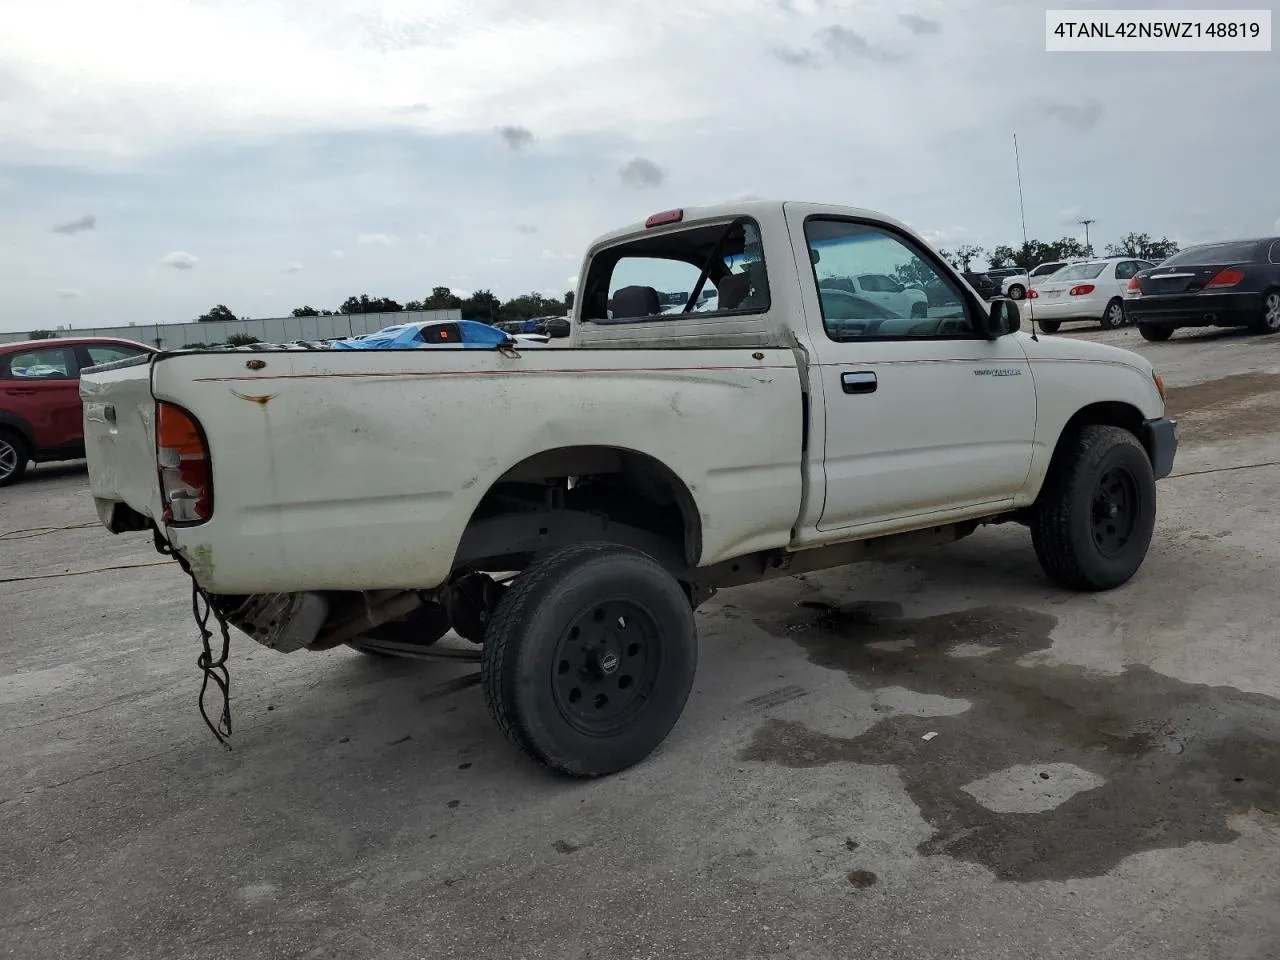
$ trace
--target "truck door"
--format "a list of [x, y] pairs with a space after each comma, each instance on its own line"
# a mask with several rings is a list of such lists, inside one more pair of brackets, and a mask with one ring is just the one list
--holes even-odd
[[[824, 531], [875, 525], [893, 526], [902, 521], [959, 509], [977, 515], [1006, 507], [1024, 486], [1029, 472], [1036, 419], [1036, 398], [1029, 362], [1016, 336], [991, 340], [978, 332], [977, 308], [933, 254], [885, 224], [817, 215], [790, 225], [793, 242], [808, 246], [815, 277], [805, 284], [806, 319], [825, 405], [824, 453], [825, 499], [817, 526]], [[866, 322], [850, 321], [848, 297], [827, 311], [820, 281], [827, 278], [884, 274], [919, 284], [929, 296], [925, 319], [888, 303], [866, 304]]]

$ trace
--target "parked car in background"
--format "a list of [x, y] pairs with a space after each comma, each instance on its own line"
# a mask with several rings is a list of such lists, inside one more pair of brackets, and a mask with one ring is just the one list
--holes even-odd
[[1245, 327], [1260, 335], [1280, 332], [1280, 236], [1260, 239], [1198, 245], [1187, 249], [1135, 275], [1126, 286], [1126, 311], [1144, 338], [1150, 341], [1168, 340], [1179, 327]]
[[0, 344], [0, 487], [19, 481], [31, 462], [49, 462], [84, 457], [82, 404], [79, 392], [80, 372], [86, 368], [155, 352], [153, 348], [131, 341], [107, 338], [60, 338]]
[[336, 349], [413, 349], [427, 347], [491, 348], [520, 339], [521, 335], [508, 333], [496, 327], [477, 321], [461, 320], [457, 321], [421, 321], [390, 326], [363, 337], [337, 341], [331, 345]]
[[928, 311], [928, 295], [917, 286], [907, 286], [885, 274], [866, 273], [855, 276], [832, 276], [819, 281], [819, 288], [842, 290], [888, 311], [891, 315], [924, 318]]
[[1073, 260], [1061, 260], [1042, 263], [1033, 268], [1028, 273], [1020, 270], [1013, 274], [1004, 278], [1001, 282], [1001, 293], [1015, 300], [1022, 300], [1030, 288], [1053, 275], [1068, 264], [1086, 262], [1085, 258]]
[[1000, 284], [985, 273], [966, 271], [961, 274], [966, 282], [981, 296], [987, 301], [1000, 294]]
[[1061, 268], [1031, 288], [1027, 295], [1033, 318], [1045, 333], [1056, 333], [1064, 321], [1099, 321], [1103, 329], [1111, 329], [1126, 323], [1125, 294], [1130, 281], [1139, 271], [1153, 266], [1149, 261], [1130, 258], [1106, 258], [1078, 262]]

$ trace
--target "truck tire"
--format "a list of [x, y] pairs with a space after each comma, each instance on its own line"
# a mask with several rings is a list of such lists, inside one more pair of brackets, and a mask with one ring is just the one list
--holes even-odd
[[1047, 320], [1045, 321], [1038, 321], [1038, 325], [1043, 332], [1051, 334], [1055, 334], [1060, 330], [1062, 322], [1057, 320]]
[[21, 480], [27, 470], [30, 452], [25, 440], [18, 434], [10, 430], [0, 429], [0, 487], [15, 483]]
[[1031, 529], [1036, 555], [1046, 575], [1059, 586], [1080, 591], [1103, 591], [1126, 583], [1138, 570], [1146, 556], [1154, 528], [1157, 494], [1150, 461], [1140, 442], [1130, 432], [1114, 426], [1089, 425], [1070, 438], [1056, 454], [1033, 514]]
[[393, 648], [381, 646], [385, 644], [391, 644], [425, 648], [431, 646], [447, 634], [451, 627], [450, 618], [439, 604], [427, 604], [400, 620], [382, 624], [347, 644], [352, 648], [370, 656], [394, 658], [400, 655]]
[[1150, 342], [1161, 342], [1169, 340], [1173, 335], [1175, 328], [1170, 326], [1145, 324], [1139, 323], [1138, 330], [1143, 339]]
[[577, 777], [597, 777], [621, 771], [645, 759], [667, 736], [682, 713], [693, 683], [697, 657], [696, 628], [691, 605], [682, 587], [660, 563], [638, 550], [606, 543], [571, 544], [537, 558], [518, 576], [495, 610], [482, 647], [482, 687], [491, 714], [509, 740], [532, 758], [559, 773]]

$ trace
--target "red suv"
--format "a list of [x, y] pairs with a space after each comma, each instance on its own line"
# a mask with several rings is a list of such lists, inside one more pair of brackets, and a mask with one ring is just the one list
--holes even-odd
[[78, 380], [82, 369], [154, 352], [151, 347], [125, 340], [104, 338], [59, 338], [0, 344], [0, 487], [17, 481], [23, 476], [30, 461], [41, 462], [76, 459], [84, 456], [83, 419]]

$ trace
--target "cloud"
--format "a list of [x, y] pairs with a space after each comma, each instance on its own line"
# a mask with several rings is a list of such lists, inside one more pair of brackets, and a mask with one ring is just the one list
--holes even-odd
[[941, 26], [939, 22], [934, 20], [910, 13], [899, 15], [899, 21], [916, 36], [941, 33]]
[[880, 63], [890, 63], [899, 62], [905, 59], [904, 55], [873, 44], [860, 33], [840, 25], [833, 25], [820, 30], [818, 35], [823, 45], [835, 58], [855, 60], [860, 59]]
[[340, 249], [335, 249], [331, 251], [331, 256], [335, 259], [343, 259], [347, 256], [344, 251]]
[[1061, 224], [1065, 225], [1077, 223], [1083, 215], [1083, 207], [1076, 205], [1064, 209], [1058, 212], [1059, 219]]
[[569, 259], [577, 259], [578, 254], [570, 253], [557, 253], [549, 249], [545, 248], [541, 252], [540, 257], [544, 260]]
[[420, 102], [398, 106], [392, 109], [394, 114], [405, 116], [421, 115], [430, 112], [432, 108], [429, 104]]
[[503, 125], [495, 128], [495, 131], [511, 150], [519, 150], [530, 145], [535, 139], [533, 133], [528, 128], [518, 125]]
[[55, 295], [61, 299], [70, 300], [84, 299], [84, 293], [78, 289], [70, 288], [62, 288], [55, 291]]
[[619, 175], [625, 185], [638, 188], [656, 187], [662, 184], [666, 177], [666, 172], [657, 163], [642, 157], [635, 157], [620, 168]]
[[1089, 98], [1079, 102], [1064, 102], [1048, 101], [1041, 106], [1040, 111], [1044, 116], [1061, 121], [1067, 127], [1080, 131], [1086, 131], [1092, 129], [1102, 117], [1104, 109], [1101, 103], [1094, 99]]
[[517, 232], [521, 234], [528, 235], [536, 234], [538, 231], [538, 226], [531, 224], [518, 224], [516, 227]]
[[81, 232], [95, 229], [97, 219], [95, 215], [91, 214], [85, 214], [84, 216], [72, 221], [54, 226], [53, 232], [62, 234], [71, 235]]
[[362, 245], [379, 245], [389, 247], [394, 246], [399, 242], [398, 238], [382, 233], [360, 233], [356, 239], [356, 243]]
[[178, 270], [188, 271], [194, 269], [199, 261], [198, 257], [183, 251], [171, 251], [161, 258], [160, 263], [165, 266]]
[[288, 274], [302, 272], [304, 268], [303, 264], [300, 262], [294, 261], [287, 264], [282, 270], [282, 272]]
[[818, 55], [814, 50], [807, 48], [774, 47], [770, 51], [774, 57], [786, 65], [796, 67], [813, 67], [818, 65]]

